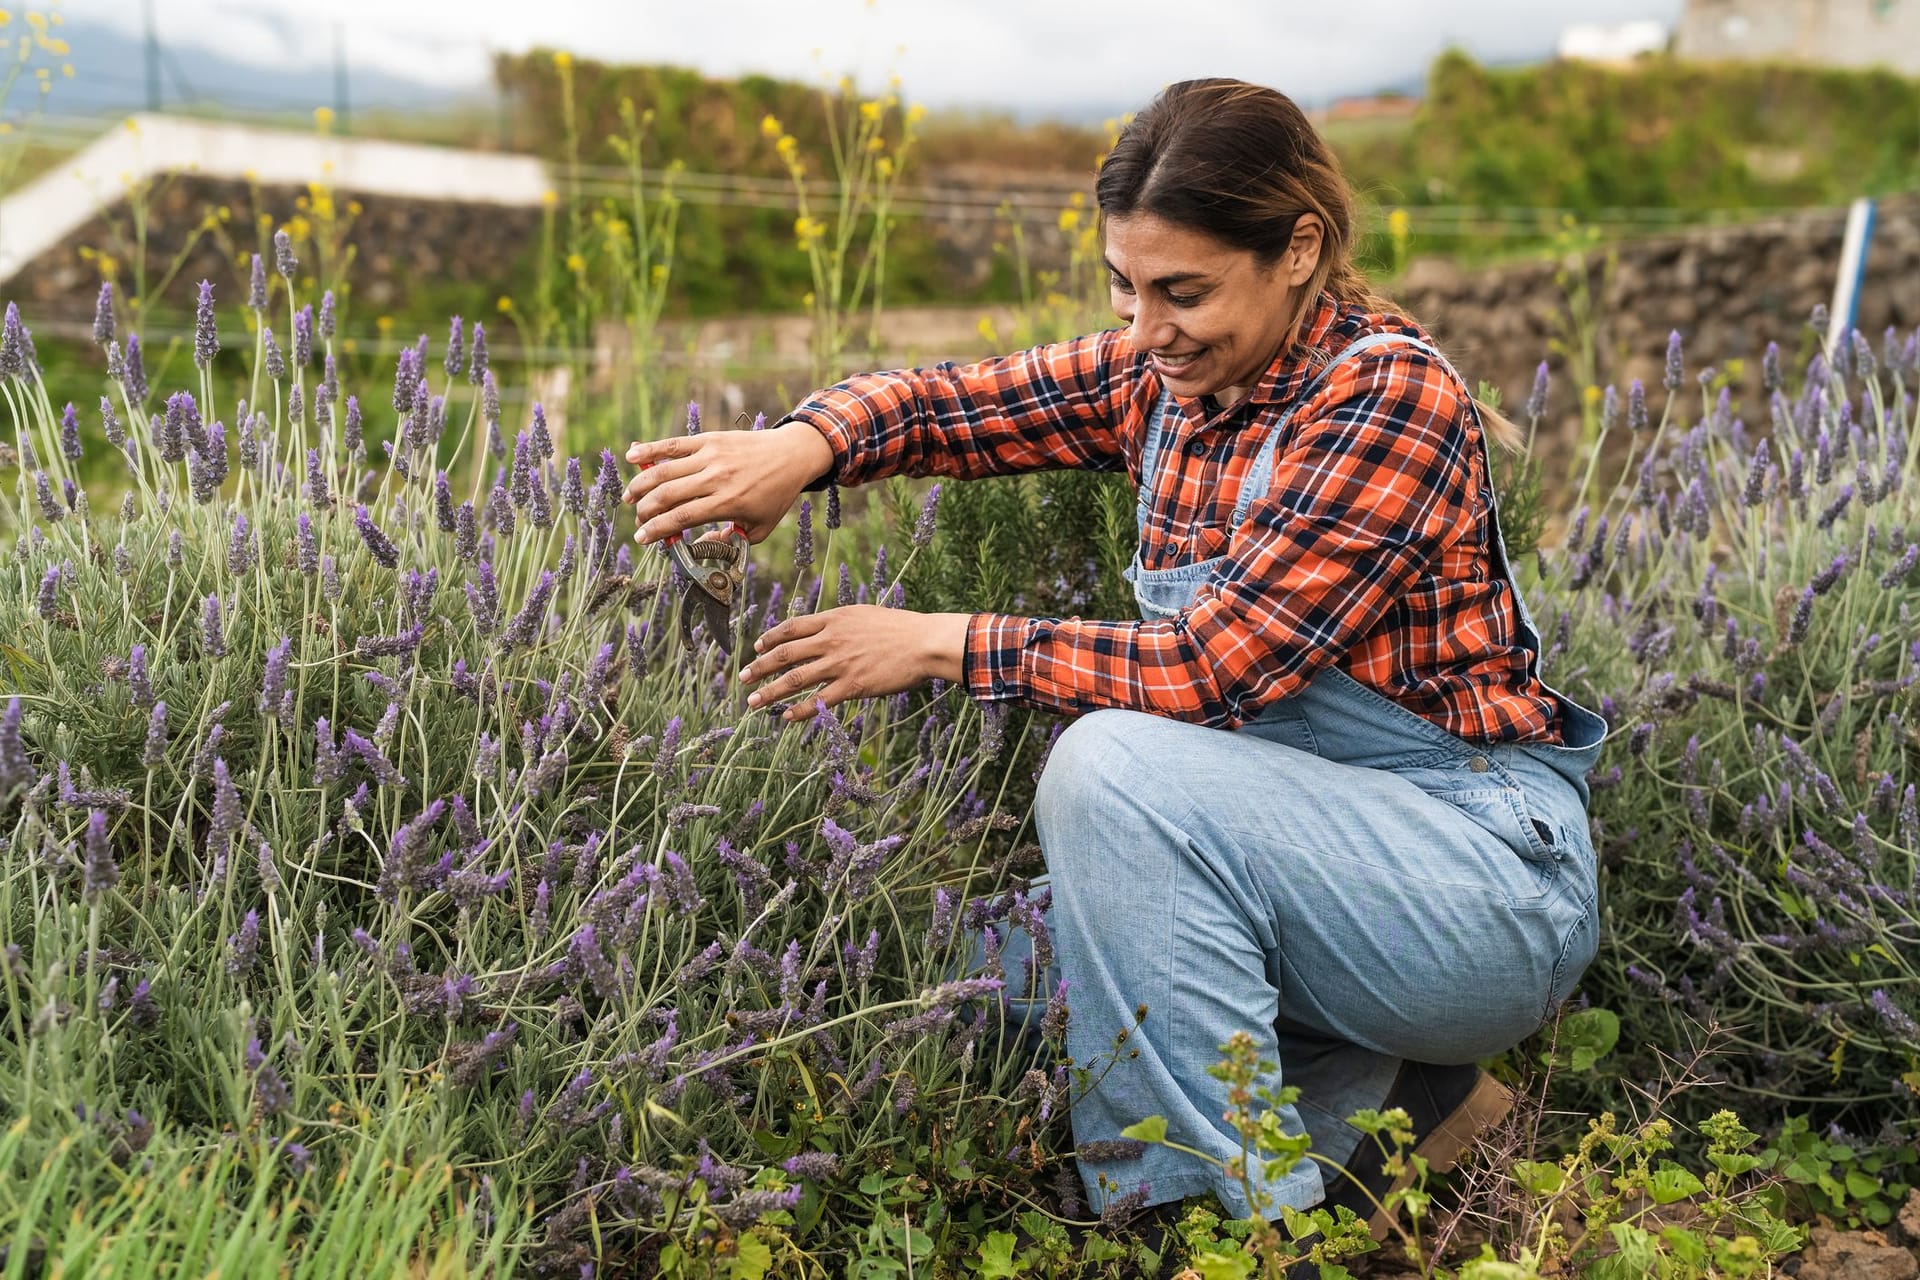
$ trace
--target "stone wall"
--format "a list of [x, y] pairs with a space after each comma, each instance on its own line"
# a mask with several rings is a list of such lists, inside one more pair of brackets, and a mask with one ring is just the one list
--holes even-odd
[[[1790, 360], [1811, 352], [1817, 336], [1806, 323], [1814, 308], [1831, 300], [1844, 229], [1845, 211], [1835, 209], [1627, 242], [1589, 256], [1585, 271], [1594, 302], [1598, 383], [1625, 387], [1635, 377], [1647, 383], [1657, 408], [1668, 333], [1682, 333], [1690, 371], [1742, 359], [1749, 404], [1759, 391], [1759, 357], [1771, 339]], [[1435, 259], [1416, 261], [1392, 290], [1397, 302], [1428, 326], [1469, 379], [1498, 385], [1509, 408], [1524, 403], [1539, 361], [1548, 360], [1556, 380], [1549, 412], [1562, 434], [1577, 424], [1577, 404], [1567, 376], [1568, 362], [1554, 345], [1567, 340], [1568, 290], [1554, 278], [1561, 264], [1540, 260], [1473, 268]], [[1920, 324], [1920, 196], [1880, 202], [1856, 321], [1880, 349], [1879, 335], [1890, 324], [1905, 334]]]
[[[1759, 222], [1630, 241], [1588, 256], [1599, 382], [1658, 384], [1669, 330], [1682, 332], [1692, 369], [1743, 357], [1753, 388], [1758, 388], [1758, 357], [1771, 338], [1792, 358], [1806, 353], [1814, 339], [1806, 317], [1831, 296], [1843, 230], [1843, 209], [1784, 214]], [[1556, 378], [1551, 410], [1555, 435], [1570, 439], [1579, 418], [1566, 357], [1555, 344], [1567, 341], [1568, 291], [1554, 278], [1561, 265], [1537, 258], [1470, 268], [1442, 259], [1422, 259], [1387, 289], [1406, 310], [1429, 327], [1469, 379], [1497, 385], [1510, 408], [1525, 400], [1537, 363], [1547, 358]], [[352, 232], [357, 255], [350, 268], [360, 320], [401, 303], [423, 280], [439, 298], [455, 297], [478, 318], [523, 270], [539, 239], [540, 212], [527, 207], [416, 201], [366, 196]], [[237, 291], [243, 276], [232, 255], [240, 243], [252, 245], [252, 219], [259, 208], [282, 220], [294, 211], [298, 190], [249, 188], [187, 175], [157, 191], [151, 217], [150, 261], [164, 265], [210, 210], [232, 210], [220, 233], [201, 237], [166, 292], [182, 316], [202, 275]], [[1920, 195], [1881, 202], [1858, 321], [1868, 333], [1920, 325]], [[77, 246], [111, 244], [105, 218], [25, 268], [8, 290], [35, 327], [80, 335], [90, 320], [99, 276]], [[978, 305], [948, 310], [915, 309], [912, 339], [898, 338], [919, 359], [970, 358], [981, 354]], [[1005, 227], [956, 211], [935, 223], [959, 287], [976, 283]], [[780, 326], [772, 317], [743, 317], [731, 322], [726, 343], [793, 359], [744, 391], [748, 402], [804, 377], [804, 332], [773, 343], [744, 336], [755, 325]], [[1036, 180], [1022, 218], [1035, 266], [1057, 265], [1066, 248], [1051, 201], [1069, 187]], [[726, 345], [710, 324], [689, 325], [681, 338]], [[109, 219], [124, 226], [124, 210]]]

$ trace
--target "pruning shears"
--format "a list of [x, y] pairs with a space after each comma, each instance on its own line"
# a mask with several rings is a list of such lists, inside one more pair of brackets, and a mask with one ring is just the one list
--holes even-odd
[[[750, 544], [744, 530], [737, 522], [728, 522], [724, 528], [711, 530], [690, 540], [680, 533], [670, 534], [661, 539], [660, 547], [686, 581], [680, 612], [681, 639], [688, 650], [696, 647], [692, 631], [693, 609], [699, 608], [708, 630], [723, 652], [730, 654], [733, 642], [731, 616], [733, 603], [743, 584]], [[655, 464], [644, 463], [641, 470]]]

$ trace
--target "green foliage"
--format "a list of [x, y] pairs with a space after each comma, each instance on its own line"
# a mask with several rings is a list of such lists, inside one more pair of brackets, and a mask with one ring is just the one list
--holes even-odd
[[1883, 1227], [1891, 1222], [1920, 1176], [1920, 1151], [1908, 1142], [1876, 1143], [1840, 1139], [1818, 1132], [1806, 1116], [1790, 1116], [1775, 1134], [1764, 1155], [1769, 1168], [1775, 1168], [1790, 1187], [1791, 1202], [1802, 1214], [1818, 1213], [1852, 1227]]

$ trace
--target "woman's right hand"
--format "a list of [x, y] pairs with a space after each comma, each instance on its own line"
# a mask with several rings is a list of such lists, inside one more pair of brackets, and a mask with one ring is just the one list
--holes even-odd
[[803, 421], [761, 431], [721, 430], [631, 444], [625, 460], [643, 468], [628, 484], [622, 500], [635, 508], [638, 542], [649, 543], [696, 526], [727, 521], [739, 524], [751, 543], [760, 543], [772, 532], [807, 485], [831, 471], [835, 463], [832, 448], [820, 432]]

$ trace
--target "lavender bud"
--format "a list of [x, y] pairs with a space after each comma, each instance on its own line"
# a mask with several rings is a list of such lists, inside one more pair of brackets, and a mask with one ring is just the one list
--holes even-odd
[[322, 510], [331, 509], [333, 502], [328, 482], [318, 448], [311, 448], [307, 453], [306, 481], [303, 487], [308, 501], [315, 507]]
[[142, 766], [150, 769], [157, 767], [163, 762], [168, 739], [167, 722], [168, 717], [167, 706], [163, 700], [152, 705], [141, 757]]
[[287, 687], [288, 666], [291, 648], [291, 637], [282, 637], [279, 642], [268, 651], [264, 669], [262, 690], [257, 703], [258, 710], [270, 717], [279, 717], [282, 713], [286, 695], [289, 691]]
[[284, 356], [275, 339], [273, 331], [270, 327], [263, 329], [262, 334], [264, 346], [264, 369], [268, 376], [275, 381], [283, 379], [287, 372], [287, 364]]
[[[46, 570], [39, 587], [37, 605], [39, 616], [45, 621], [52, 622], [58, 614], [58, 591], [61, 575], [60, 566], [54, 565]], [[44, 482], [44, 473], [41, 478]]]
[[134, 707], [147, 708], [154, 704], [154, 692], [150, 678], [146, 648], [144, 644], [136, 643], [131, 650], [128, 663], [128, 684]]
[[936, 531], [936, 510], [941, 492], [942, 486], [936, 482], [928, 491], [922, 503], [915, 529], [912, 535], [912, 544], [917, 547], [924, 547], [930, 544]]
[[[258, 911], [249, 910], [244, 916], [239, 931], [227, 937], [228, 955], [226, 970], [234, 976], [245, 976], [255, 967], [260, 942]], [[249, 1057], [259, 1056], [259, 1045], [257, 1039], [251, 1042], [249, 1049]]]
[[127, 438], [123, 424], [119, 420], [110, 400], [104, 396], [100, 399], [102, 424], [105, 437], [110, 447], [117, 449], [124, 448]]
[[841, 527], [841, 513], [839, 489], [837, 483], [829, 482], [826, 491], [825, 513], [824, 522], [825, 528], [831, 531]]
[[398, 550], [387, 536], [373, 521], [364, 504], [356, 506], [355, 526], [367, 548], [377, 562], [389, 569], [397, 568], [399, 557]]
[[9, 698], [5, 712], [0, 717], [0, 797], [16, 789], [25, 789], [33, 786], [39, 775], [27, 753], [22, 730], [23, 708], [19, 698], [15, 696]]
[[98, 294], [93, 329], [93, 339], [97, 345], [104, 347], [114, 340], [114, 331], [113, 291], [111, 283], [103, 281]]
[[284, 228], [275, 232], [273, 239], [276, 269], [283, 279], [292, 280], [297, 263], [289, 233]]
[[299, 571], [305, 576], [313, 576], [319, 570], [319, 553], [317, 539], [310, 517], [303, 510], [296, 518], [296, 560]]
[[686, 434], [691, 435], [700, 434], [702, 429], [701, 411], [698, 402], [689, 402], [687, 407]]
[[258, 253], [253, 253], [251, 257], [247, 306], [257, 313], [264, 313], [268, 305], [268, 289], [266, 271], [264, 261]]
[[1789, 645], [1796, 645], [1803, 641], [1810, 626], [1813, 604], [1816, 593], [1811, 586], [1803, 591], [1791, 616], [1787, 633], [1786, 640]]
[[194, 346], [194, 360], [197, 367], [204, 369], [209, 368], [220, 348], [216, 328], [212, 282], [202, 279], [198, 285]]
[[1670, 392], [1678, 389], [1682, 384], [1684, 377], [1684, 367], [1681, 335], [1675, 330], [1670, 332], [1667, 348], [1663, 385]]
[[66, 512], [58, 500], [51, 486], [50, 479], [44, 471], [37, 471], [35, 475], [36, 499], [42, 515], [49, 523], [58, 523], [64, 519]]
[[489, 354], [486, 336], [483, 324], [477, 321], [472, 328], [472, 349], [468, 369], [468, 379], [471, 385], [481, 385], [487, 378], [489, 367]]
[[357, 457], [363, 452], [362, 417], [357, 397], [349, 396], [345, 402], [342, 445], [350, 456]]
[[144, 368], [142, 347], [138, 335], [131, 335], [127, 338], [122, 378], [122, 385], [129, 402], [142, 405], [148, 396], [149, 386]]
[[478, 553], [478, 531], [476, 515], [471, 501], [463, 501], [454, 513], [455, 533], [455, 552], [458, 559], [468, 562], [475, 560]]
[[85, 850], [83, 869], [83, 896], [89, 899], [96, 899], [119, 883], [120, 871], [113, 857], [107, 833], [107, 816], [103, 810], [90, 809], [84, 844]]
[[335, 299], [332, 290], [323, 292], [320, 307], [318, 325], [321, 336], [325, 339], [333, 338], [336, 330]]
[[392, 400], [395, 413], [406, 414], [412, 409], [419, 380], [419, 373], [416, 367], [416, 353], [414, 348], [402, 347], [397, 358]]
[[314, 315], [312, 305], [307, 303], [295, 315], [292, 322], [293, 348], [293, 362], [296, 367], [305, 368], [310, 364], [312, 355]]
[[29, 378], [36, 371], [36, 362], [30, 335], [20, 318], [16, 304], [10, 301], [5, 308], [4, 322], [0, 324], [0, 378], [22, 380]]
[[204, 651], [211, 657], [224, 657], [227, 651], [223, 627], [222, 607], [218, 596], [209, 594], [203, 601], [202, 618], [202, 638]]
[[1550, 378], [1548, 364], [1543, 360], [1537, 367], [1533, 384], [1525, 408], [1526, 416], [1532, 421], [1537, 422], [1544, 416], [1547, 406]]
[[255, 558], [254, 544], [246, 518], [242, 513], [236, 511], [230, 535], [227, 562], [228, 572], [235, 577], [245, 576], [251, 569]]
[[585, 490], [581, 465], [579, 457], [569, 457], [566, 462], [560, 495], [562, 507], [570, 514], [578, 516], [584, 513], [586, 505]]
[[1763, 499], [1766, 475], [1770, 465], [1769, 442], [1763, 438], [1756, 448], [1750, 464], [1748, 477], [1742, 498], [1743, 505], [1749, 507], [1758, 506]]

